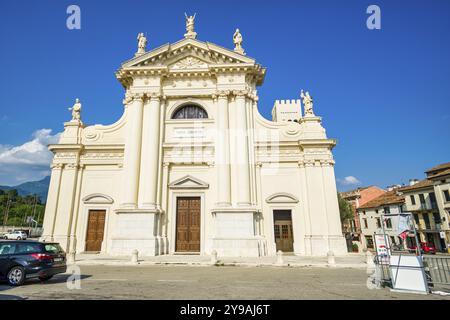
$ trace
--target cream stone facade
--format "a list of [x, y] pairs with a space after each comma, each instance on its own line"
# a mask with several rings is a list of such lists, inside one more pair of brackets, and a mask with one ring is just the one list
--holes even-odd
[[197, 40], [192, 17], [187, 17], [188, 27], [184, 39], [146, 52], [146, 41], [140, 33], [137, 53], [131, 59], [122, 64], [116, 75], [125, 90], [123, 115], [115, 124], [86, 126], [81, 121], [81, 103], [72, 109], [73, 119], [64, 124], [64, 131], [58, 144], [48, 146], [54, 155], [42, 240], [59, 242], [70, 253], [92, 251], [112, 255], [130, 255], [135, 248], [144, 256], [183, 253], [211, 254], [215, 250], [219, 256], [258, 256], [275, 255], [277, 250], [290, 251], [297, 255], [325, 256], [330, 249], [337, 255], [346, 253], [346, 244], [342, 235], [337, 198], [332, 151], [336, 141], [327, 137], [320, 118], [313, 113], [312, 99], [308, 92], [303, 98], [306, 114], [301, 114], [299, 101], [293, 101], [296, 121], [268, 121], [258, 113], [257, 88], [263, 84], [266, 69], [245, 54], [242, 45], [242, 35], [235, 33], [233, 40], [236, 46], [233, 51], [214, 44]]

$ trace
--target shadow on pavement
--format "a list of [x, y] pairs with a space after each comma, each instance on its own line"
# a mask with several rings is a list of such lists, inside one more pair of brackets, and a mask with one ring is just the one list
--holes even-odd
[[[69, 282], [73, 279], [68, 279], [73, 275], [69, 274], [60, 274], [55, 276], [51, 279], [47, 281], [42, 282], [37, 278], [27, 279], [23, 285], [19, 287], [16, 287], [8, 285], [6, 281], [0, 281], [0, 291], [7, 290], [35, 285], [45, 286], [55, 284], [65, 283], [69, 281]], [[91, 275], [80, 275], [79, 279], [82, 280], [92, 277]], [[0, 295], [0, 301], [4, 296], [6, 295]]]
[[0, 294], [0, 301], [9, 300], [25, 300], [27, 299], [19, 296], [11, 295], [6, 295]]

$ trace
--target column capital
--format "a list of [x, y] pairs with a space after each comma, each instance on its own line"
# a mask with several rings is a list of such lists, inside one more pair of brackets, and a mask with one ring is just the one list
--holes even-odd
[[227, 99], [230, 94], [230, 91], [228, 90], [219, 90], [216, 92], [216, 96], [217, 95], [219, 99]]
[[145, 94], [143, 93], [133, 93], [131, 96], [132, 101], [143, 101], [145, 97]]
[[68, 170], [72, 170], [79, 169], [80, 166], [76, 163], [68, 163], [67, 165], [66, 163], [66, 167]]
[[156, 101], [160, 102], [162, 100], [166, 98], [159, 93], [156, 92], [146, 93], [147, 98], [151, 101]]
[[303, 162], [305, 167], [311, 167], [315, 166], [315, 160], [306, 160]]
[[328, 160], [320, 160], [321, 167], [322, 166], [328, 167], [327, 166], [333, 167], [335, 163], [335, 161], [331, 159], [326, 159]]
[[64, 164], [62, 163], [52, 163], [50, 166], [51, 169], [54, 170], [62, 170], [64, 168]]
[[248, 90], [235, 90], [234, 89], [233, 94], [236, 98], [240, 98], [240, 99], [244, 98], [249, 94]]

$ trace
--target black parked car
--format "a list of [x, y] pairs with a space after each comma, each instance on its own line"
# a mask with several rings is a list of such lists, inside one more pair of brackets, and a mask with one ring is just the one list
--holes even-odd
[[50, 243], [34, 241], [14, 241], [2, 240], [0, 243], [0, 280], [7, 280], [10, 285], [15, 286], [22, 285], [26, 279], [33, 278], [38, 278], [42, 281], [49, 280], [53, 275], [66, 272], [66, 254], [58, 243]]

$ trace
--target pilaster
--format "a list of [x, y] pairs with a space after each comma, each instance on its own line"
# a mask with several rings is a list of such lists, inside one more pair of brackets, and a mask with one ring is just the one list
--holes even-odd
[[127, 121], [124, 158], [123, 185], [124, 200], [122, 206], [125, 208], [130, 208], [132, 209], [137, 207], [139, 182], [140, 163], [141, 153], [142, 138], [143, 108], [144, 94], [135, 94], [128, 98], [129, 105], [127, 107], [128, 118]]

